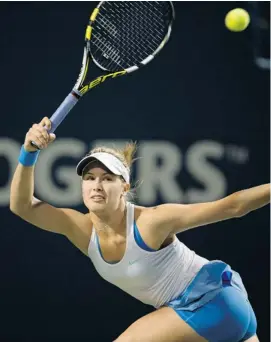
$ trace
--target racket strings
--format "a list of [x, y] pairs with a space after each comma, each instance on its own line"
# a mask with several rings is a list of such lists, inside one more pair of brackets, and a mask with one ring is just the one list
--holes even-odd
[[103, 51], [103, 56], [105, 57], [110, 56], [111, 60], [112, 59], [111, 63], [109, 63], [108, 67], [110, 67], [110, 64], [115, 63], [120, 67], [123, 69], [124, 69], [124, 65], [121, 65], [121, 59], [120, 59], [117, 51], [105, 41], [104, 41], [97, 36], [98, 35], [93, 34], [93, 37], [95, 37], [97, 41], [95, 43], [96, 49], [93, 54], [94, 56], [99, 50], [102, 51]]
[[[110, 56], [110, 58], [122, 68], [124, 68], [124, 66], [120, 64], [121, 60], [119, 56], [118, 49], [106, 38], [97, 32], [93, 31], [93, 36], [95, 39], [94, 46], [97, 48], [91, 53], [95, 56], [98, 51], [102, 51], [104, 57]], [[108, 33], [111, 35], [114, 28], [113, 24], [109, 22], [109, 25], [103, 17], [100, 24], [99, 22], [98, 24], [98, 28], [100, 25], [102, 29], [107, 29], [107, 27], [110, 28], [110, 32], [108, 29]], [[125, 50], [125, 53], [129, 54], [129, 51], [124, 49], [123, 47], [123, 50]], [[103, 26], [106, 25], [108, 26]]]
[[[96, 51], [92, 52], [94, 56], [99, 50], [104, 52], [103, 53], [104, 57], [106, 57], [110, 55], [111, 61], [108, 65], [107, 69], [110, 69], [111, 65], [115, 62], [121, 69], [125, 69], [124, 65], [120, 64], [121, 60], [119, 57], [118, 52], [109, 42], [107, 38], [106, 40], [101, 34], [97, 34], [93, 33], [93, 36], [96, 40], [94, 44], [96, 47]], [[108, 21], [107, 18], [102, 18], [104, 17], [100, 16], [100, 20], [98, 24], [97, 23], [98, 27], [101, 26], [100, 28], [106, 31], [110, 35], [116, 35], [117, 31], [115, 27], [112, 22]], [[129, 50], [125, 50], [126, 53], [129, 54]]]
[[[110, 56], [111, 60], [107, 66], [107, 69], [110, 69], [112, 67], [113, 63], [116, 63], [122, 69], [126, 68], [125, 64], [121, 64], [122, 60], [119, 55], [118, 50], [117, 50], [105, 39], [100, 35], [97, 35], [93, 33], [93, 37], [95, 37], [97, 41], [93, 44], [96, 46], [96, 50], [93, 53], [94, 57], [98, 51], [103, 51], [103, 57], [109, 58]], [[127, 60], [128, 60], [130, 65], [133, 65], [133, 60], [130, 56], [131, 52], [132, 54], [132, 50], [129, 46], [126, 50], [122, 47], [123, 52], [125, 52]], [[135, 52], [139, 55], [137, 56], [143, 60], [144, 56], [141, 52], [143, 52], [139, 50], [137, 48]], [[148, 52], [146, 51], [142, 51], [146, 53]]]
[[114, 72], [131, 67], [138, 64], [150, 55], [159, 47], [167, 33], [169, 24], [172, 16], [172, 10], [169, 2], [148, 1], [126, 2], [112, 2], [105, 2], [105, 6], [101, 6], [99, 14], [94, 24], [91, 42], [91, 52], [93, 57], [103, 68]]
[[[144, 49], [144, 45], [140, 43], [146, 42], [146, 40], [151, 38], [156, 46], [163, 38], [161, 31], [161, 22], [162, 21], [158, 22], [155, 15], [151, 11], [156, 10], [155, 6], [150, 7], [144, 2], [140, 2], [141, 4], [134, 2], [132, 2], [130, 6], [134, 8], [135, 10], [131, 21], [131, 16], [123, 16], [123, 19], [127, 21], [123, 24], [129, 29], [125, 32], [123, 32], [129, 40], [129, 35], [131, 36], [134, 34], [138, 44], [134, 47], [140, 47]], [[152, 50], [155, 46], [151, 46]], [[150, 31], [150, 25], [152, 26]], [[151, 43], [151, 41], [148, 42]]]
[[[149, 23], [145, 21], [150, 17], [151, 13], [149, 13], [147, 18], [144, 14], [144, 9], [139, 6], [137, 6], [137, 11], [135, 12], [136, 18], [134, 15], [132, 21], [131, 18], [124, 15], [122, 10], [120, 13], [123, 16], [118, 19], [123, 20], [123, 25], [127, 28], [127, 31], [119, 32], [126, 36], [125, 38], [127, 39], [131, 33], [134, 33], [139, 41], [146, 41], [149, 35], [154, 41], [157, 39], [157, 36], [155, 37], [149, 29]], [[163, 38], [158, 28], [154, 21], [153, 25], [153, 29], [157, 32], [154, 32], [158, 35], [158, 38], [162, 39]], [[141, 30], [139, 31], [136, 26], [139, 26]], [[116, 12], [116, 16], [118, 16], [118, 12]], [[143, 2], [143, 6], [146, 7]], [[149, 10], [149, 7], [145, 9]], [[125, 19], [126, 21], [125, 23], [124, 21]], [[133, 2], [132, 5], [133, 7]]]

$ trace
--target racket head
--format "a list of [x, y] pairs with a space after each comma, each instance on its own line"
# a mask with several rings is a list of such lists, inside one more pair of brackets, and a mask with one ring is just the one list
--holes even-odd
[[173, 4], [171, 1], [101, 1], [93, 13], [89, 24], [91, 33], [89, 43], [89, 51], [94, 62], [101, 69], [112, 73], [124, 71], [128, 73], [136, 70], [140, 67], [150, 62], [161, 50], [169, 39], [172, 31], [172, 27], [175, 16]]

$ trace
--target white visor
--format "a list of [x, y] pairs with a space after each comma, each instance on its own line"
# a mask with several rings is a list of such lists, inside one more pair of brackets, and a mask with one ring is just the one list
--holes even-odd
[[126, 183], [130, 184], [129, 169], [125, 167], [121, 161], [113, 155], [109, 153], [103, 152], [98, 152], [86, 156], [79, 162], [76, 168], [77, 174], [82, 177], [83, 170], [90, 162], [96, 159], [104, 165], [106, 166], [106, 168], [110, 170], [113, 174], [118, 175], [123, 177]]

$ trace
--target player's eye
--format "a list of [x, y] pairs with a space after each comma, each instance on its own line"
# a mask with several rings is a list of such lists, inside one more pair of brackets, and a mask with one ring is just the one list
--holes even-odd
[[113, 178], [109, 176], [107, 176], [103, 179], [110, 182], [111, 181], [113, 181]]
[[95, 180], [95, 177], [91, 175], [87, 174], [83, 177], [83, 180]]

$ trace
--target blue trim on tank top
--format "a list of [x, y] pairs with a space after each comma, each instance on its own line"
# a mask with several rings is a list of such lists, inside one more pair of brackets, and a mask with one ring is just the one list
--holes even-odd
[[[143, 240], [137, 226], [135, 221], [134, 223], [134, 237], [137, 244], [140, 247], [144, 250], [151, 252], [155, 252], [156, 250], [151, 248], [148, 246], [146, 244]], [[99, 235], [95, 234], [96, 240], [98, 247], [99, 252], [104, 261], [104, 259], [102, 255], [102, 251], [101, 250], [99, 241], [98, 236]], [[117, 262], [107, 262], [106, 260], [107, 263], [114, 264], [119, 263]]]
[[156, 250], [151, 248], [148, 246], [146, 244], [143, 240], [141, 236], [137, 226], [135, 221], [134, 224], [134, 234], [135, 240], [139, 247], [140, 247], [144, 250], [151, 252], [155, 252]]
[[98, 248], [100, 255], [105, 262], [109, 264], [115, 264], [118, 262], [111, 262], [105, 261], [105, 259], [103, 257], [102, 252], [100, 246], [99, 239], [97, 234], [95, 234], [96, 241], [98, 246]]

